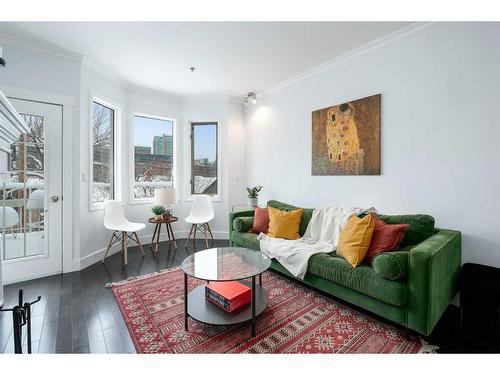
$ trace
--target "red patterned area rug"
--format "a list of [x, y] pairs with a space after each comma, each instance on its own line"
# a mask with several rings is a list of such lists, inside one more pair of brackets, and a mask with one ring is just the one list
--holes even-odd
[[[428, 345], [417, 336], [406, 338], [399, 329], [370, 317], [270, 272], [263, 273], [263, 286], [269, 291], [269, 306], [257, 319], [257, 337], [251, 338], [250, 323], [233, 326], [216, 326], [204, 324], [189, 319], [189, 332], [184, 331], [184, 320], [183, 273], [178, 267], [154, 274], [142, 276], [135, 279], [109, 284], [117, 301], [136, 349], [137, 353], [412, 353], [433, 352], [436, 348]], [[189, 277], [189, 289], [202, 283]]]

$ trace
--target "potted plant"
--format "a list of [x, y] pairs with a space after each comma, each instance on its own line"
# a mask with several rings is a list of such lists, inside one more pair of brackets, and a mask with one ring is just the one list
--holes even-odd
[[166, 211], [164, 206], [162, 205], [153, 205], [151, 208], [151, 212], [155, 215], [154, 218], [156, 220], [162, 220], [162, 216]]
[[258, 205], [258, 195], [262, 188], [262, 186], [258, 185], [260, 186], [255, 186], [250, 188], [248, 187], [246, 188], [248, 193], [248, 202], [251, 207], [254, 207]]

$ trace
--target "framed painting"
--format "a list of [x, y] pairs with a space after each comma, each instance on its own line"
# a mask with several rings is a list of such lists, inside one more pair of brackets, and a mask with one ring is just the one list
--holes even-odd
[[312, 175], [380, 175], [380, 130], [381, 94], [372, 96], [332, 106], [312, 112]]

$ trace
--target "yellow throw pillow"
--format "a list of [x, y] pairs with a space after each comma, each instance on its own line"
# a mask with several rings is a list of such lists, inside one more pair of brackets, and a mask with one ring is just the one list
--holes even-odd
[[295, 240], [300, 238], [299, 231], [300, 224], [304, 209], [299, 209], [292, 211], [284, 211], [268, 206], [269, 220], [269, 227], [267, 235], [271, 237], [281, 238], [289, 240]]
[[340, 235], [339, 242], [337, 248], [337, 254], [345, 259], [354, 267], [358, 266], [364, 260], [371, 242], [371, 239], [374, 231], [375, 221], [372, 215], [368, 215], [361, 219], [356, 216], [352, 216], [345, 225]]

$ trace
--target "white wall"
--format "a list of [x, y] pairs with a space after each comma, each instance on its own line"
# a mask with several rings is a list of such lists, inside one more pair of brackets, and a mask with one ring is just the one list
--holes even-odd
[[[7, 64], [0, 72], [0, 88], [7, 94], [23, 99], [37, 100], [55, 104], [72, 103], [66, 107], [72, 110], [71, 127], [63, 129], [66, 135], [70, 135], [70, 149], [78, 150], [79, 145], [80, 99], [81, 58], [48, 51], [1, 36], [0, 41]], [[65, 196], [64, 203], [71, 205], [74, 216], [72, 221], [63, 223], [63, 231], [74, 235], [72, 241], [72, 255], [64, 257], [64, 264], [69, 263], [69, 269], [74, 259], [66, 259], [72, 257], [77, 257], [79, 253], [78, 233], [79, 229], [78, 213], [79, 205], [78, 183], [79, 179], [79, 156], [76, 152], [68, 156], [73, 166], [72, 171], [64, 170], [64, 179], [67, 187], [68, 178], [72, 181], [72, 197]], [[64, 138], [66, 143], [67, 139], [65, 134]]]
[[[192, 203], [186, 194], [189, 178], [187, 146], [189, 148], [189, 121], [219, 121], [222, 171], [221, 201], [214, 202], [216, 217], [212, 224], [214, 235], [219, 238], [227, 238], [227, 216], [232, 204], [243, 203], [238, 194], [243, 191], [243, 147], [238, 147], [243, 141], [244, 130], [242, 106], [239, 100], [235, 102], [228, 97], [192, 98], [185, 100], [176, 96], [128, 86], [82, 63], [81, 58], [47, 51], [34, 46], [0, 38], [8, 66], [0, 71], [0, 88], [13, 88], [17, 92], [41, 93], [73, 100], [73, 114], [71, 130], [72, 138], [72, 164], [73, 198], [65, 197], [65, 202], [71, 202], [73, 209], [73, 221], [65, 224], [66, 230], [74, 237], [70, 265], [74, 271], [100, 261], [111, 234], [102, 225], [103, 209], [89, 210], [90, 103], [93, 94], [116, 104], [121, 108], [122, 142], [124, 146], [121, 152], [123, 197], [123, 209], [131, 221], [146, 222], [151, 215], [149, 211], [151, 203], [130, 204], [130, 155], [132, 151], [132, 135], [130, 127], [134, 113], [150, 114], [176, 119], [176, 151], [175, 155], [178, 196], [178, 201], [173, 210], [182, 220], [173, 225], [177, 238], [186, 237], [189, 228], [183, 219], [188, 214]], [[152, 224], [139, 234], [143, 241], [150, 241], [153, 229]], [[112, 251], [119, 251], [118, 245]]]
[[[500, 24], [453, 24], [447, 23], [432, 26], [408, 36], [338, 61], [327, 69], [268, 93], [257, 107], [249, 109], [246, 114], [246, 176], [248, 185], [264, 184], [262, 201], [272, 198], [307, 207], [316, 207], [330, 203], [361, 206], [374, 206], [384, 213], [427, 213], [434, 216], [438, 227], [461, 230], [463, 235], [463, 260], [500, 266], [500, 229], [497, 218], [500, 207], [500, 158], [499, 153], [500, 123]], [[382, 93], [381, 150], [381, 176], [311, 176], [311, 111], [367, 96]]]
[[[81, 87], [80, 148], [79, 240], [80, 248], [79, 256], [75, 256], [75, 269], [85, 267], [98, 261], [102, 258], [111, 233], [103, 227], [103, 209], [89, 209], [89, 159], [90, 149], [89, 131], [90, 102], [93, 95], [117, 105], [121, 110], [121, 125], [124, 130], [122, 140], [124, 147], [121, 153], [123, 166], [122, 187], [122, 205], [128, 220], [146, 223], [151, 214], [150, 210], [151, 202], [143, 203], [131, 202], [131, 174], [132, 132], [131, 126], [134, 113], [148, 114], [176, 119], [174, 161], [176, 170], [175, 175], [178, 202], [174, 206], [174, 213], [180, 220], [172, 225], [176, 238], [186, 238], [190, 227], [183, 220], [189, 213], [192, 202], [189, 195], [189, 181], [190, 143], [189, 139], [190, 121], [217, 121], [219, 125], [219, 146], [221, 150], [221, 199], [213, 202], [216, 219], [210, 224], [215, 238], [228, 238], [228, 215], [232, 202], [241, 203], [238, 193], [232, 189], [243, 191], [243, 147], [234, 146], [243, 143], [244, 126], [241, 102], [232, 102], [229, 97], [205, 98], [188, 98], [184, 100], [180, 97], [138, 88], [125, 87], [118, 82], [84, 65], [82, 69]], [[138, 233], [143, 242], [150, 242], [154, 227], [148, 223], [146, 229]], [[120, 251], [119, 246], [115, 246], [110, 253]], [[235, 183], [230, 186], [230, 179]], [[184, 245], [181, 240], [177, 245]]]

